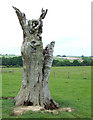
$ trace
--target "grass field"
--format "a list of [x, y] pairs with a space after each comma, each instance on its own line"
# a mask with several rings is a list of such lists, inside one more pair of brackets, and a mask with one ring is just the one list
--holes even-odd
[[[13, 109], [15, 106], [14, 101], [12, 100], [4, 99], [7, 97], [15, 97], [19, 91], [20, 89], [22, 78], [22, 68], [3, 68], [2, 79], [2, 94], [3, 98], [2, 103], [2, 117], [5, 118], [91, 118], [91, 67], [89, 66], [79, 66], [77, 67], [52, 67], [51, 69], [51, 73], [49, 78], [50, 90], [53, 98], [58, 104], [59, 102], [60, 107], [69, 107], [74, 108], [74, 111], [72, 112], [58, 112], [60, 113], [56, 115], [56, 114], [47, 113], [35, 112], [29, 111], [24, 114], [20, 116], [11, 116]], [[86, 79], [84, 79], [84, 72], [86, 72]], [[67, 75], [69, 71], [69, 76], [70, 78], [68, 79]], [[55, 77], [54, 75], [55, 72]]]

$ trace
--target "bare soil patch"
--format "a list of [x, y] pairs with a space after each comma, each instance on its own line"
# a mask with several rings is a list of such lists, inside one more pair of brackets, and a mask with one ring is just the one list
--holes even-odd
[[4, 99], [13, 100], [14, 100], [14, 97], [0, 97], [0, 100]]
[[36, 112], [41, 111], [42, 113], [46, 113], [47, 112], [55, 114], [59, 114], [59, 112], [70, 112], [74, 111], [74, 109], [70, 107], [65, 108], [61, 108], [52, 110], [47, 110], [40, 106], [18, 106], [14, 108], [13, 113], [14, 116], [18, 116], [21, 115], [26, 112], [31, 110], [32, 111]]

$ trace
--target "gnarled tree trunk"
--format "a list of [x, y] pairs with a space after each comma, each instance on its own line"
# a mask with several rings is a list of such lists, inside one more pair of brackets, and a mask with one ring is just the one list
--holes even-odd
[[15, 10], [19, 20], [21, 26], [23, 30], [23, 40], [24, 38], [21, 48], [21, 52], [23, 60], [23, 78], [21, 88], [18, 94], [15, 98], [15, 101], [16, 105], [33, 105], [38, 106], [38, 105], [42, 106], [46, 109], [53, 109], [58, 108], [58, 104], [52, 99], [49, 88], [49, 79], [50, 69], [52, 64], [53, 58], [53, 51], [55, 43], [56, 42], [52, 42], [45, 47], [45, 49], [43, 49], [42, 37], [41, 36], [43, 23], [42, 19], [44, 19], [47, 12], [47, 10], [43, 10], [42, 8], [42, 14], [41, 14], [39, 19], [37, 20], [27, 20], [25, 14], [20, 11], [20, 10], [15, 7], [13, 7]]

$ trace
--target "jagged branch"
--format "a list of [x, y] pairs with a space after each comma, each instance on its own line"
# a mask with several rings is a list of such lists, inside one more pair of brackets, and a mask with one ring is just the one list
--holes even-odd
[[17, 16], [19, 20], [19, 22], [23, 30], [24, 30], [24, 27], [26, 23], [26, 15], [23, 13], [17, 8], [13, 6], [12, 6], [16, 12]]
[[43, 7], [41, 11], [42, 13], [40, 16], [40, 20], [44, 19], [47, 13], [48, 9], [44, 10]]

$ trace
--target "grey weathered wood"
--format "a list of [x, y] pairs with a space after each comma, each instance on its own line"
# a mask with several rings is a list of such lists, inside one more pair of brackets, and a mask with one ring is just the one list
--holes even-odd
[[53, 77], [55, 77], [55, 72], [53, 72]]
[[84, 79], [86, 79], [86, 72], [84, 72]]
[[49, 88], [49, 79], [50, 69], [52, 64], [53, 58], [53, 51], [55, 43], [54, 41], [49, 44], [43, 49], [42, 37], [41, 35], [42, 31], [43, 23], [42, 19], [44, 19], [46, 15], [48, 10], [47, 9], [45, 10], [42, 9], [41, 14], [38, 20], [33, 20], [35, 19], [29, 20], [27, 20], [25, 14], [15, 7], [13, 7], [15, 10], [19, 20], [21, 26], [23, 31], [23, 42], [21, 47], [21, 51], [23, 62], [23, 78], [21, 88], [18, 94], [15, 98], [16, 105], [33, 105], [37, 106], [38, 105], [42, 106], [47, 109], [53, 109], [58, 108], [58, 104], [55, 102], [51, 96]]
[[68, 80], [70, 78], [69, 71], [68, 73]]

